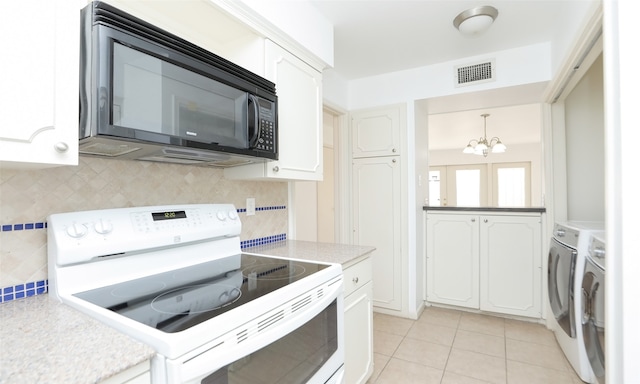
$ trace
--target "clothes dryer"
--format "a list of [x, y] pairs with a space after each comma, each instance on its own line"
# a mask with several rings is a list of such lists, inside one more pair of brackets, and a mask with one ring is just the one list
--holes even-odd
[[605, 241], [604, 232], [593, 233], [589, 241], [588, 254], [584, 269], [581, 292], [582, 299], [581, 322], [583, 341], [586, 352], [595, 381], [599, 384], [605, 384], [605, 260]]
[[583, 342], [582, 329], [579, 317], [581, 313], [582, 303], [581, 295], [582, 279], [590, 235], [595, 231], [604, 231], [604, 222], [587, 222], [569, 221], [555, 224], [549, 250], [548, 265], [548, 294], [551, 311], [551, 325], [559, 345], [573, 368], [581, 379], [588, 383], [595, 383]]

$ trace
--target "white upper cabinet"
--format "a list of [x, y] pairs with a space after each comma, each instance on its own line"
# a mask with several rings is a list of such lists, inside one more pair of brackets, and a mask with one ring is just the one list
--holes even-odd
[[77, 165], [78, 157], [79, 18], [80, 2], [59, 0], [38, 0], [34, 1], [14, 1], [3, 4], [3, 10], [0, 14], [0, 22], [7, 33], [0, 34], [0, 39], [3, 49], [3, 68], [0, 72], [0, 82], [3, 90], [0, 94], [0, 112], [3, 120], [0, 130], [0, 166], [12, 168], [42, 168], [57, 165]]
[[225, 177], [231, 179], [306, 180], [311, 181], [322, 180], [323, 170], [322, 145], [323, 141], [322, 130], [322, 80], [321, 73], [294, 55], [273, 42], [265, 40], [265, 77], [276, 84], [276, 90], [278, 98], [278, 142], [279, 160], [230, 168], [225, 169]]
[[404, 113], [404, 109], [397, 106], [391, 106], [387, 107], [359, 111], [352, 113], [352, 156], [356, 158], [382, 156], [399, 155], [400, 145], [400, 127], [405, 118], [400, 114]]

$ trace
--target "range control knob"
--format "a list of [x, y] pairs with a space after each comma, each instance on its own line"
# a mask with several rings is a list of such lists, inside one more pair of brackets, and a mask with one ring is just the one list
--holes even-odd
[[228, 214], [229, 219], [234, 220], [236, 220], [238, 218], [237, 211], [235, 210], [229, 210], [227, 216]]
[[73, 223], [73, 224], [68, 227], [67, 227], [66, 231], [69, 236], [73, 238], [79, 238], [83, 237], [88, 233], [88, 229], [86, 225], [81, 223]]
[[113, 225], [109, 222], [102, 219], [100, 219], [94, 223], [94, 230], [99, 234], [107, 234], [113, 231]]

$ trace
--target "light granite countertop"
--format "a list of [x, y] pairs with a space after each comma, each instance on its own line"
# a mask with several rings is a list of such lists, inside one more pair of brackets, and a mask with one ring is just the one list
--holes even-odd
[[278, 242], [246, 248], [242, 252], [256, 254], [314, 261], [342, 264], [343, 269], [348, 267], [370, 256], [369, 254], [375, 250], [375, 247], [369, 246], [361, 246], [341, 244], [313, 242], [294, 240], [286, 240]]
[[0, 304], [0, 383], [6, 384], [13, 383], [94, 383], [99, 382], [129, 368], [152, 358], [155, 353], [153, 349], [74, 309], [51, 298], [48, 294], [44, 294]]

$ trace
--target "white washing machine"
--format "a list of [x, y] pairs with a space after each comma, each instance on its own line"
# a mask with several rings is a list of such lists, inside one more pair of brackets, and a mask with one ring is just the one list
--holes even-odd
[[598, 384], [605, 384], [605, 232], [592, 233], [589, 243], [587, 259], [584, 268], [581, 292], [582, 299], [581, 322], [583, 341], [593, 376]]
[[586, 222], [570, 221], [555, 223], [549, 250], [548, 267], [548, 294], [552, 317], [551, 324], [558, 342], [568, 360], [580, 378], [587, 383], [596, 383], [593, 375], [584, 345], [580, 317], [582, 306], [582, 297], [580, 293], [582, 288], [582, 278], [588, 251], [589, 240], [592, 233], [604, 230], [604, 222]]

